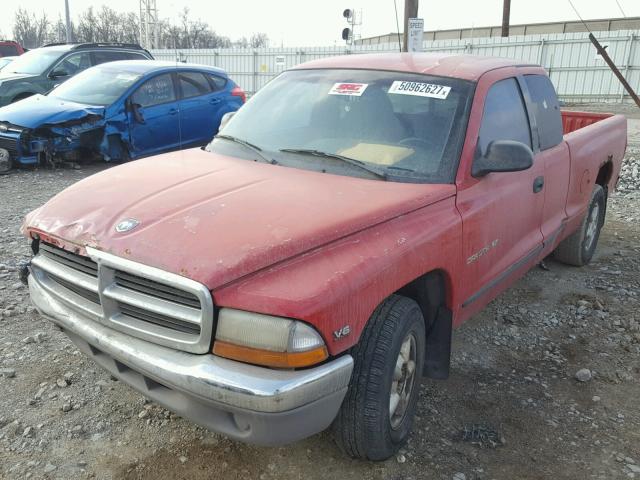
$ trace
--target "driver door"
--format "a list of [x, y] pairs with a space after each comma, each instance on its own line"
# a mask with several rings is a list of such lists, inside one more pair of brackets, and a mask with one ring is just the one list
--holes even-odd
[[167, 151], [178, 148], [181, 142], [179, 119], [179, 107], [173, 73], [164, 73], [147, 80], [130, 96], [128, 112], [132, 150], [130, 153], [133, 158]]
[[[493, 172], [476, 179], [469, 185], [459, 190], [457, 198], [457, 206], [463, 222], [462, 280], [461, 299], [463, 320], [480, 310], [486, 303], [509, 285], [509, 279], [528, 268], [540, 256], [543, 240], [541, 225], [544, 202], [544, 190], [537, 187], [544, 174], [544, 163], [537, 157], [529, 169], [515, 172]], [[475, 158], [484, 155], [490, 143], [496, 140], [511, 140], [521, 142], [533, 148], [528, 114], [518, 80], [514, 77], [497, 80], [490, 87], [486, 95], [476, 149]]]
[[48, 85], [45, 91], [49, 91], [67, 80], [71, 77], [92, 66], [91, 55], [90, 51], [83, 51], [81, 52], [73, 53], [65, 57], [52, 68], [47, 78]]

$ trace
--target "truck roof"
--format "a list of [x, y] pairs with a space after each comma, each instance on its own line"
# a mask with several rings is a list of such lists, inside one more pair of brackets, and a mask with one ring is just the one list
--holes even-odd
[[438, 53], [378, 53], [374, 54], [363, 54], [345, 55], [307, 62], [297, 66], [293, 69], [370, 69], [418, 73], [457, 78], [466, 80], [475, 81], [486, 72], [499, 68], [518, 66], [538, 66], [525, 62], [506, 58], [470, 55], [454, 55]]

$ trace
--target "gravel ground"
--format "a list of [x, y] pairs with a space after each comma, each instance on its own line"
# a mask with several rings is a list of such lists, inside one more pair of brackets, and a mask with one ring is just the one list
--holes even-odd
[[77, 170], [20, 171], [0, 179], [0, 421], [0, 478], [77, 478], [300, 479], [333, 478], [486, 480], [493, 479], [640, 479], [640, 413], [636, 405], [640, 394], [640, 179], [638, 175], [640, 152], [640, 122], [633, 123], [622, 188], [610, 200], [607, 220], [594, 261], [585, 268], [571, 268], [547, 259], [545, 267], [535, 269], [455, 333], [452, 374], [448, 382], [425, 381], [421, 389], [418, 415], [411, 440], [397, 457], [381, 463], [358, 462], [341, 456], [327, 432], [284, 448], [258, 448], [234, 442], [193, 425], [146, 400], [83, 357], [65, 336], [39, 317], [29, 303], [27, 290], [17, 280], [17, 263], [28, 258], [29, 248], [17, 230], [24, 215], [70, 184], [105, 168], [97, 165]]

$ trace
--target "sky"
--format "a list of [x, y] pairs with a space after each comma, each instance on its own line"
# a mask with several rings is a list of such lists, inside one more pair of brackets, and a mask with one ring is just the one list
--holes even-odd
[[[364, 37], [378, 35], [397, 31], [393, 0], [190, 0], [156, 0], [160, 18], [177, 19], [180, 11], [187, 5], [190, 9], [192, 18], [207, 21], [219, 34], [235, 39], [257, 32], [264, 32], [269, 36], [271, 46], [283, 46], [287, 47], [341, 45], [340, 31], [347, 26], [341, 12], [347, 7], [362, 12], [362, 24], [358, 32]], [[425, 20], [425, 30], [486, 26], [501, 24], [502, 0], [421, 0], [419, 14]], [[511, 0], [511, 24], [572, 20], [578, 19], [567, 0]], [[11, 38], [13, 16], [18, 6], [37, 13], [46, 12], [50, 18], [57, 19], [59, 15], [64, 16], [64, 0], [3, 0], [2, 11], [0, 18], [0, 38]], [[640, 16], [640, 0], [572, 0], [583, 19], [622, 17], [618, 3], [627, 16]], [[117, 11], [137, 11], [138, 0], [69, 0], [73, 17], [91, 5], [98, 8], [105, 3]], [[402, 16], [405, 1], [397, 0], [398, 14]]]

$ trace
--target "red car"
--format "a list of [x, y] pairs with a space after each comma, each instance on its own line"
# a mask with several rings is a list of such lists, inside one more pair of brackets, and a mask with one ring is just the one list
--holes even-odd
[[239, 440], [266, 445], [289, 443], [332, 426], [338, 443], [350, 456], [378, 460], [394, 455], [410, 434], [421, 377], [448, 377], [452, 331], [549, 254], [571, 265], [585, 265], [593, 257], [609, 197], [616, 184], [626, 146], [626, 119], [618, 115], [561, 112], [553, 86], [542, 67], [505, 59], [425, 54], [348, 55], [310, 62], [285, 72], [262, 89], [228, 121], [207, 149], [177, 152], [113, 168], [76, 183], [27, 216], [23, 229], [34, 250], [29, 281], [31, 297], [40, 312], [62, 328], [81, 349], [112, 374], [162, 405], [195, 422]]
[[18, 42], [12, 41], [6, 41], [0, 40], [0, 57], [18, 56], [23, 54], [25, 52], [22, 46]]

